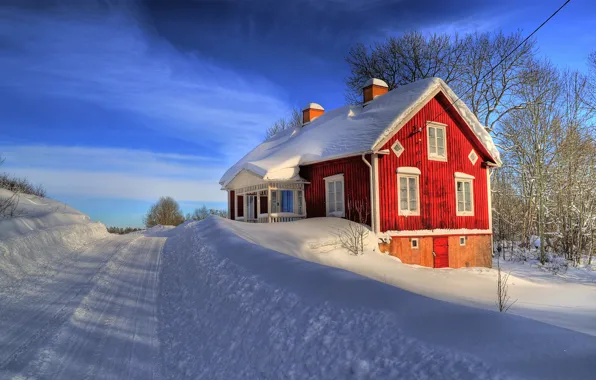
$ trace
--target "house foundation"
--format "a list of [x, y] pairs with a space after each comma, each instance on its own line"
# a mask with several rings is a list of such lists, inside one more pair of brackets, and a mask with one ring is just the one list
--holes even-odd
[[491, 234], [483, 235], [419, 236], [406, 237], [398, 236], [391, 236], [391, 243], [383, 243], [379, 244], [380, 250], [393, 256], [397, 257], [404, 263], [424, 266], [429, 267], [447, 267], [447, 265], [439, 264], [438, 256], [435, 252], [438, 239], [447, 244], [445, 262], [451, 268], [474, 267], [492, 267], [492, 243]]

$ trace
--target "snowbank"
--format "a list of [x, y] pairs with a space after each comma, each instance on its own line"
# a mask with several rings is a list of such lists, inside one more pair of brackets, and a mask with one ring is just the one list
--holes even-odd
[[[268, 379], [507, 379], [511, 378], [560, 379], [589, 379], [596, 369], [596, 338], [516, 316], [434, 300], [339, 269], [299, 259], [250, 242], [239, 236], [237, 224], [212, 216], [207, 220], [178, 227], [166, 243], [161, 266], [159, 308], [161, 352], [164, 378], [229, 379], [233, 378]], [[260, 226], [243, 225], [255, 232], [264, 227], [271, 228], [268, 237], [275, 244], [304, 257], [334, 255], [328, 244], [307, 250], [310, 240], [293, 249], [296, 235], [282, 236], [285, 227], [305, 236], [309, 233], [299, 223], [278, 225]], [[367, 256], [377, 253], [368, 253], [353, 260], [367, 261]], [[395, 261], [385, 261], [389, 266], [399, 267]]]
[[[380, 253], [371, 234], [367, 252], [361, 256], [352, 256], [338, 246], [337, 232], [349, 222], [338, 218], [314, 218], [291, 223], [265, 224], [242, 223], [224, 219], [214, 221], [218, 226], [263, 247], [317, 263], [345, 269], [412, 292], [441, 300], [488, 309], [495, 311], [497, 270], [488, 268], [436, 269], [402, 264], [397, 258]], [[588, 280], [581, 282], [554, 276], [535, 268], [504, 264], [504, 271], [512, 272], [509, 282], [509, 293], [512, 300], [518, 300], [509, 312], [519, 315], [586, 333], [596, 336], [596, 276], [593, 283]]]
[[[16, 217], [6, 218], [0, 218], [0, 286], [15, 286], [14, 281], [33, 275], [37, 276], [54, 272], [58, 263], [68, 258], [90, 242], [108, 235], [106, 228], [103, 224], [91, 221], [88, 216], [69, 206], [53, 200], [25, 194], [20, 194]], [[14, 194], [10, 191], [0, 188], [0, 198], [8, 198]]]

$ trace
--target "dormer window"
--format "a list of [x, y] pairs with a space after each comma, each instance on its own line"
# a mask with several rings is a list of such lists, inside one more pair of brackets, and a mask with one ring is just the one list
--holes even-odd
[[427, 130], [428, 152], [428, 156], [429, 160], [442, 161], [447, 161], [446, 133], [446, 125], [444, 124], [433, 122], [427, 122]]

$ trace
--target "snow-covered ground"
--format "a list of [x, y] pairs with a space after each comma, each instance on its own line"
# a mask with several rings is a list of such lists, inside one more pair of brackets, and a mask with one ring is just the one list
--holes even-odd
[[[345, 265], [359, 262], [380, 275], [383, 264], [418, 282], [417, 289], [429, 292], [438, 286], [424, 283], [436, 279], [445, 286], [466, 287], [465, 283], [475, 278], [488, 282], [489, 274], [470, 271], [428, 271], [399, 264], [396, 260], [381, 256], [380, 264], [368, 256], [378, 253], [369, 252], [360, 257], [341, 256], [330, 241], [319, 240], [328, 221], [319, 220], [273, 225], [249, 225], [212, 217], [206, 220], [181, 227], [166, 242], [162, 261], [159, 310], [162, 368], [165, 378], [229, 379], [234, 378], [267, 379], [497, 379], [585, 379], [593, 377], [596, 370], [596, 337], [516, 316], [432, 299], [343, 270], [299, 259], [294, 256]], [[292, 255], [279, 253], [262, 245], [274, 246]], [[262, 246], [244, 239], [261, 240]], [[446, 296], [447, 291], [432, 293]]]
[[[342, 219], [316, 218], [297, 222], [268, 225], [237, 223], [226, 220], [219, 221], [221, 228], [229, 230], [255, 244], [307, 260], [348, 270], [398, 287], [415, 293], [442, 300], [472, 306], [495, 310], [497, 271], [489, 268], [435, 269], [401, 264], [397, 258], [379, 253], [371, 234], [367, 251], [362, 256], [350, 256], [337, 243], [337, 233], [347, 222]], [[596, 272], [571, 268], [564, 274], [555, 276], [533, 265], [501, 261], [503, 272], [511, 272], [509, 280], [509, 294], [515, 302], [509, 312], [596, 336]]]
[[[138, 233], [121, 236], [108, 234], [102, 223], [91, 222], [87, 216], [67, 206], [53, 200], [21, 194], [18, 217], [0, 219], [0, 379], [82, 379], [86, 378], [133, 379], [147, 379], [159, 377], [159, 343], [157, 337], [157, 286], [161, 249], [167, 237], [163, 236], [170, 228], [160, 226], [146, 233]], [[3, 189], [0, 196], [12, 195]]]

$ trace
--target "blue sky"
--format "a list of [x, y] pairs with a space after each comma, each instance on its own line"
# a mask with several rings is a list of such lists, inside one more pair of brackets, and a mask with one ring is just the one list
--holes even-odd
[[[6, 0], [0, 8], [0, 151], [7, 159], [2, 169], [45, 185], [51, 197], [64, 201], [109, 225], [140, 226], [143, 213], [161, 194], [174, 196], [188, 213], [197, 206], [225, 207], [225, 193], [219, 190], [218, 181], [223, 171], [262, 139], [267, 126], [294, 107], [317, 101], [329, 110], [344, 104], [345, 54], [355, 42], [368, 43], [415, 28], [425, 32], [517, 31], [528, 34], [563, 2], [550, 0], [521, 2], [372, 0], [218, 1], [189, 0], [159, 1], [36, 1]], [[536, 36], [540, 53], [560, 66], [585, 70], [587, 53], [596, 48], [596, 3], [588, 0], [574, 0]]]

